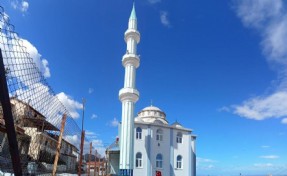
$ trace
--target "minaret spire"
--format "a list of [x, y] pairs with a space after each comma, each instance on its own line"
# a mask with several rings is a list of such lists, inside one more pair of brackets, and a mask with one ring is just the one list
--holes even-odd
[[137, 20], [135, 6], [135, 2], [133, 2], [133, 7], [130, 15], [128, 29], [133, 29], [137, 30]]
[[124, 87], [119, 92], [119, 98], [122, 103], [122, 120], [120, 136], [120, 176], [132, 176], [133, 174], [134, 158], [133, 153], [134, 155], [134, 107], [139, 98], [139, 93], [136, 87], [135, 81], [136, 75], [136, 70], [139, 66], [140, 62], [139, 56], [137, 54], [137, 45], [140, 41], [140, 34], [137, 30], [137, 20], [135, 8], [135, 4], [133, 2], [133, 7], [131, 13], [128, 24], [128, 28], [125, 34], [124, 38], [126, 42], [127, 46], [126, 54], [122, 58], [122, 64], [125, 68], [125, 74]]
[[135, 8], [135, 2], [133, 2], [133, 6], [130, 17], [130, 21], [132, 19], [137, 20]]

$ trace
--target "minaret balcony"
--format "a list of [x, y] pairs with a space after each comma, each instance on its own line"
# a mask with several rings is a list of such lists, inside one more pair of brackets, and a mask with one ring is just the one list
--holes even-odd
[[137, 30], [133, 29], [128, 29], [125, 33], [125, 41], [127, 42], [129, 38], [131, 38], [135, 39], [138, 44], [140, 41], [140, 34]]
[[119, 92], [119, 98], [121, 102], [126, 101], [131, 101], [135, 103], [136, 102], [137, 102], [139, 98], [139, 94], [138, 90], [137, 90], [133, 88], [122, 88]]
[[140, 60], [138, 55], [134, 54], [126, 53], [122, 58], [122, 64], [125, 68], [126, 66], [126, 65], [130, 64], [136, 67], [137, 68], [138, 68], [140, 64]]

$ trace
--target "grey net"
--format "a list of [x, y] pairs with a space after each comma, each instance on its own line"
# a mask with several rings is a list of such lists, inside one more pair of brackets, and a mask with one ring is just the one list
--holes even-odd
[[[14, 31], [14, 27], [10, 24], [8, 16], [0, 5], [0, 46], [2, 53], [10, 100], [18, 145], [21, 164], [23, 174], [34, 174], [51, 173], [56, 151], [57, 144], [60, 132], [62, 118], [65, 113], [67, 115], [60, 152], [58, 163], [57, 172], [76, 172], [79, 152], [79, 147], [81, 136], [81, 130], [72, 117], [71, 114], [59, 100], [56, 95], [48, 84], [41, 70], [40, 65], [31, 58], [25, 47], [25, 41]], [[5, 126], [5, 121], [3, 118], [2, 105], [0, 105], [0, 175], [4, 173], [13, 173], [12, 163], [11, 159]]]

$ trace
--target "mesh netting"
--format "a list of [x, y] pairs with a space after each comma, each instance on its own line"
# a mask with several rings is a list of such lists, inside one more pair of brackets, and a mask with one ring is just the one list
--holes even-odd
[[[72, 117], [71, 114], [59, 100], [56, 95], [48, 84], [45, 78], [45, 74], [41, 70], [41, 66], [39, 62], [30, 56], [25, 45], [25, 41], [14, 31], [14, 27], [10, 24], [8, 16], [0, 5], [0, 47], [2, 53], [10, 100], [15, 128], [18, 145], [22, 171], [25, 174], [51, 173], [52, 171], [61, 125], [63, 114], [67, 115], [60, 152], [58, 163], [57, 172], [77, 172], [79, 151], [79, 147], [81, 136], [81, 130]], [[9, 152], [9, 148], [1, 104], [0, 109], [0, 173], [13, 173], [11, 157]]]

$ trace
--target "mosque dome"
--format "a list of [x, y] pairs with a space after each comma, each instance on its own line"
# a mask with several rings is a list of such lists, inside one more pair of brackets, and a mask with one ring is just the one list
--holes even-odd
[[135, 121], [139, 122], [154, 123], [159, 124], [163, 124], [167, 125], [168, 123], [166, 119], [166, 115], [162, 110], [157, 107], [153, 106], [150, 106], [143, 109], [139, 112], [137, 117], [136, 117]]

